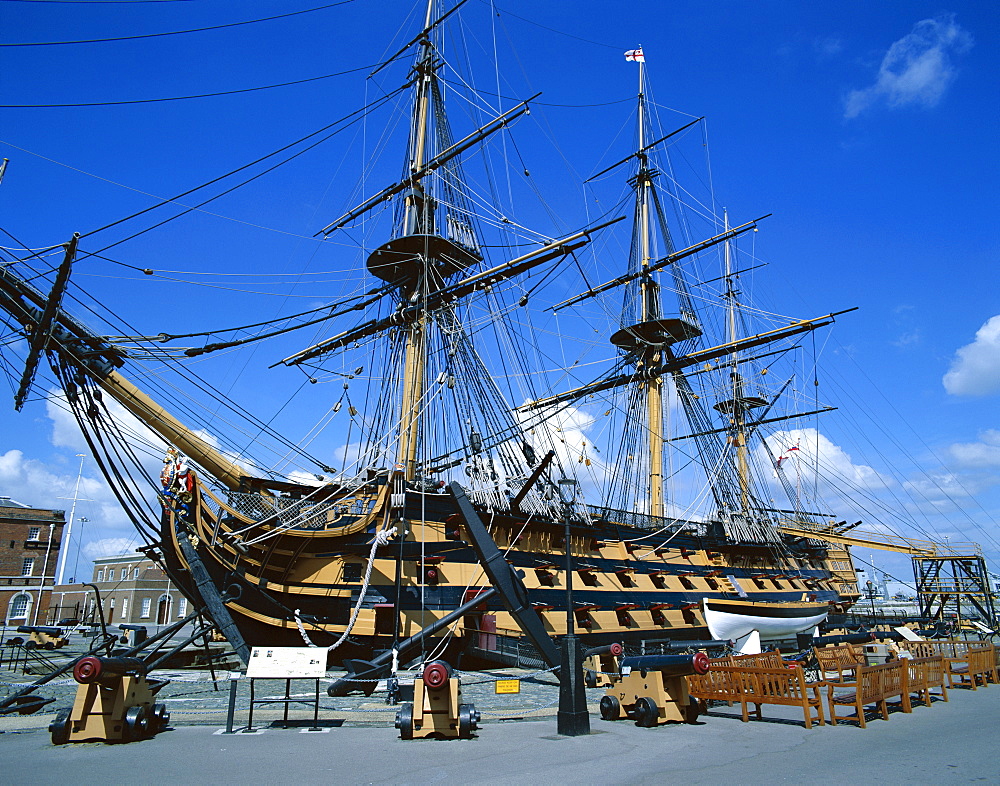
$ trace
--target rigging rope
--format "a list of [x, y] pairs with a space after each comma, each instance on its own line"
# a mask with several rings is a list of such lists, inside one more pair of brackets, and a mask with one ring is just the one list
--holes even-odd
[[[387, 530], [383, 529], [375, 534], [375, 538], [372, 544], [362, 585], [360, 589], [358, 599], [354, 607], [349, 621], [342, 635], [332, 644], [326, 648], [329, 653], [339, 647], [351, 632], [354, 626], [362, 605], [366, 597], [377, 548], [381, 545], [387, 545], [390, 539], [395, 536], [398, 529], [394, 526]], [[295, 609], [293, 615], [299, 632], [308, 647], [318, 647], [309, 637], [301, 620], [300, 609]]]

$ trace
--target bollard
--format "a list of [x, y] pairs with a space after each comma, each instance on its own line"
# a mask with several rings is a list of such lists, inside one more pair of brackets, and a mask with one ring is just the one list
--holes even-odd
[[242, 675], [240, 672], [230, 672], [229, 676], [230, 682], [229, 700], [228, 704], [227, 721], [225, 734], [234, 734], [234, 722], [237, 698], [238, 682]]
[[436, 735], [446, 738], [471, 738], [481, 718], [474, 705], [461, 703], [460, 680], [454, 676], [451, 666], [443, 660], [435, 660], [426, 665], [421, 676], [414, 681], [414, 702], [401, 705], [396, 717], [395, 726], [400, 732], [400, 738], [405, 740]]

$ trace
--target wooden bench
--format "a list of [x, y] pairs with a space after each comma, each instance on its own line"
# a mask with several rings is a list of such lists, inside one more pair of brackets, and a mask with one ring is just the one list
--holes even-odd
[[958, 640], [927, 640], [914, 642], [908, 641], [900, 642], [899, 646], [919, 658], [941, 656], [944, 660], [949, 689], [955, 687], [956, 678], [959, 685], [967, 684], [974, 690], [978, 689], [980, 681], [985, 688], [989, 681], [998, 682], [995, 645], [991, 642]]
[[[754, 713], [757, 719], [762, 719], [761, 708], [763, 704], [797, 706], [803, 708], [805, 727], [810, 730], [815, 719], [821, 725], [825, 725], [820, 688], [823, 683], [807, 683], [803, 668], [782, 666], [777, 668], [769, 667], [744, 667], [736, 666], [719, 669], [731, 676], [733, 689], [737, 691], [734, 699], [740, 702], [742, 711], [742, 721], [749, 722], [748, 704], [755, 704]], [[815, 707], [816, 719], [811, 713]]]
[[855, 670], [858, 665], [868, 665], [864, 649], [848, 643], [828, 646], [813, 648], [813, 654], [818, 664], [822, 679], [829, 681], [844, 681], [848, 676], [853, 679]]
[[701, 702], [701, 713], [708, 712], [708, 701], [724, 701], [729, 705], [738, 700], [740, 686], [727, 670], [734, 667], [784, 668], [784, 663], [779, 652], [773, 651], [757, 654], [731, 655], [710, 659], [710, 671], [702, 675], [695, 674], [688, 677], [689, 695]]
[[874, 704], [884, 719], [888, 720], [888, 699], [898, 697], [904, 712], [912, 712], [909, 696], [910, 689], [908, 683], [909, 669], [903, 666], [904, 659], [870, 666], [857, 666], [853, 681], [829, 682], [828, 700], [831, 723], [837, 725], [838, 720], [845, 720], [853, 716], [838, 716], [836, 710], [838, 706], [852, 707], [856, 713], [858, 722], [861, 728], [866, 728], [865, 706]]
[[764, 653], [730, 656], [732, 666], [758, 668], [781, 668], [786, 665], [779, 651], [769, 651]]
[[911, 657], [899, 659], [907, 670], [908, 689], [910, 694], [915, 694], [917, 699], [923, 701], [927, 706], [931, 706], [932, 700], [931, 688], [939, 688], [944, 701], [948, 702], [947, 689], [944, 684], [945, 680], [945, 666], [944, 659], [939, 655], [922, 658]]
[[709, 701], [724, 701], [730, 704], [735, 700], [738, 689], [733, 677], [729, 672], [730, 663], [720, 663], [728, 658], [711, 659], [711, 669], [705, 674], [688, 675], [688, 688], [689, 696], [701, 702], [701, 714], [707, 713]]

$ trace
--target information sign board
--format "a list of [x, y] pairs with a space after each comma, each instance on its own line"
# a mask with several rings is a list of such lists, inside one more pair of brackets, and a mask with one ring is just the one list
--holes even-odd
[[301, 647], [253, 647], [246, 674], [248, 678], [321, 678], [326, 676], [327, 652], [325, 648]]

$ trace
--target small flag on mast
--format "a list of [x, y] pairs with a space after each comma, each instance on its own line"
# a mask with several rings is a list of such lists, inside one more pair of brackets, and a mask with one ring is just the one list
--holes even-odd
[[790, 458], [790, 454], [794, 451], [799, 451], [800, 449], [797, 443], [796, 445], [789, 448], [778, 458], [776, 466], [780, 468], [782, 462]]
[[629, 50], [625, 52], [625, 57], [627, 61], [641, 62], [643, 63], [645, 62], [642, 47], [633, 50]]

